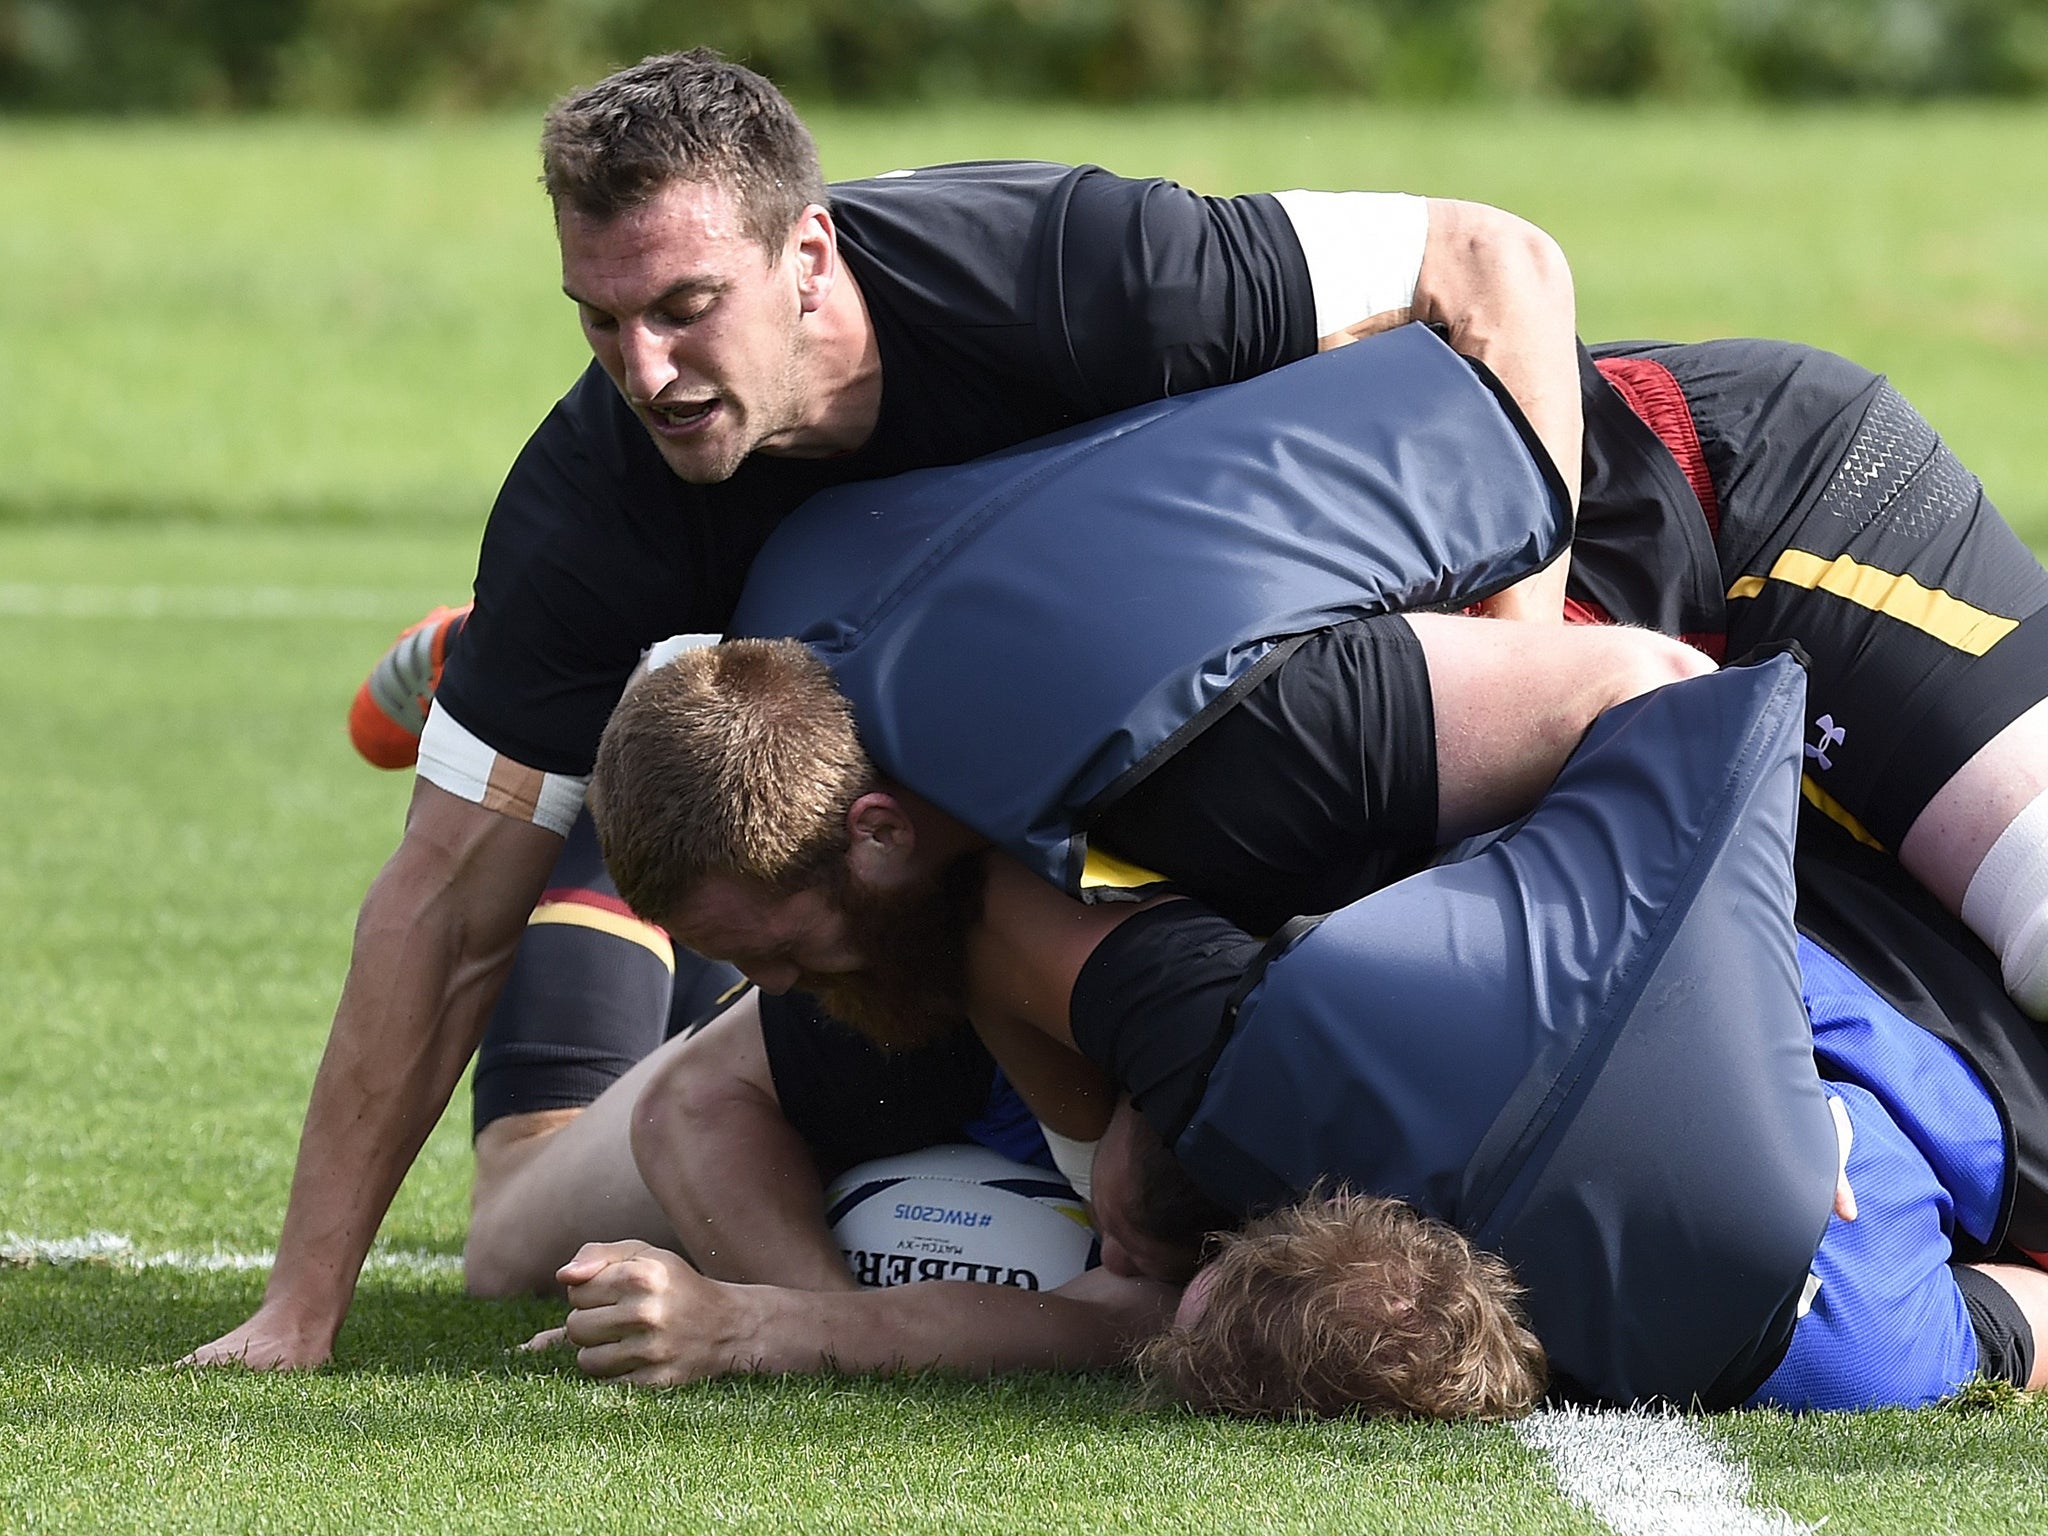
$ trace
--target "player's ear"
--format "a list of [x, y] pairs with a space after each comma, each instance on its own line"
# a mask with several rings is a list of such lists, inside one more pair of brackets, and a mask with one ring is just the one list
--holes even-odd
[[847, 811], [846, 822], [849, 834], [848, 865], [853, 873], [871, 885], [895, 884], [909, 872], [916, 847], [915, 825], [900, 801], [885, 790], [874, 790], [857, 797]]
[[836, 280], [839, 266], [835, 230], [830, 213], [823, 206], [812, 204], [798, 218], [789, 235], [789, 248], [793, 256], [798, 295], [802, 312], [808, 314], [820, 310]]

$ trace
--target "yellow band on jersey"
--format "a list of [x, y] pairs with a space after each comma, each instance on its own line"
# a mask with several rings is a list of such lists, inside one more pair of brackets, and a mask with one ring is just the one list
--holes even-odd
[[1753, 598], [1764, 592], [1767, 581], [1777, 581], [1808, 590], [1821, 590], [1909, 625], [1969, 655], [1982, 656], [2019, 626], [2017, 620], [1984, 611], [1939, 589], [1926, 587], [1910, 576], [1890, 573], [1845, 556], [1828, 559], [1797, 549], [1787, 549], [1775, 562], [1767, 577], [1745, 576], [1736, 581], [1726, 594], [1730, 600]]

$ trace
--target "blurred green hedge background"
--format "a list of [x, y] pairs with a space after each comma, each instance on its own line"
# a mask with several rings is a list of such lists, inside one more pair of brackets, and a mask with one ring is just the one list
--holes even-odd
[[2048, 86], [2048, 0], [0, 0], [0, 110], [105, 113], [302, 109], [347, 112], [493, 107], [543, 100], [624, 60], [679, 46], [711, 44], [766, 71], [800, 100], [889, 103], [967, 98], [1207, 101], [1313, 95], [1393, 100], [1630, 99], [1766, 100], [2033, 94]]

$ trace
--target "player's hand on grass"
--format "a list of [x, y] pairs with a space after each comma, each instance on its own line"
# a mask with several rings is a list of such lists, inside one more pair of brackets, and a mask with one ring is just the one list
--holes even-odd
[[228, 1333], [189, 1352], [175, 1363], [180, 1366], [236, 1366], [262, 1371], [312, 1369], [326, 1363], [331, 1356], [332, 1336], [325, 1330], [309, 1330], [266, 1304], [244, 1323]]
[[749, 1368], [747, 1289], [706, 1279], [680, 1256], [641, 1241], [587, 1244], [556, 1273], [573, 1307], [565, 1327], [537, 1334], [525, 1347], [538, 1350], [562, 1343], [577, 1348], [579, 1365], [587, 1374], [645, 1385], [676, 1385]]

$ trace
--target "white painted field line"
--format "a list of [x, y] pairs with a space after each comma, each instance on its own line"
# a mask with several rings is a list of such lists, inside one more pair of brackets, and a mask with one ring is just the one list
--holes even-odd
[[[0, 1264], [17, 1265], [44, 1264], [60, 1267], [101, 1266], [127, 1270], [166, 1270], [183, 1273], [241, 1272], [269, 1270], [276, 1256], [270, 1252], [248, 1253], [218, 1248], [202, 1251], [140, 1249], [124, 1235], [95, 1230], [78, 1237], [40, 1238], [9, 1231], [0, 1232]], [[463, 1264], [458, 1256], [413, 1250], [374, 1250], [364, 1264], [364, 1273], [393, 1273], [403, 1276], [432, 1277], [459, 1274]]]
[[1725, 1461], [1695, 1423], [1679, 1415], [1588, 1411], [1567, 1408], [1540, 1411], [1517, 1423], [1516, 1432], [1525, 1444], [1549, 1457], [1561, 1490], [1622, 1536], [1808, 1536], [1820, 1527], [1796, 1521], [1782, 1511], [1751, 1506], [1748, 1471]]
[[0, 582], [0, 617], [89, 619], [102, 618], [184, 619], [188, 620], [375, 619], [391, 620], [423, 611], [433, 600], [420, 591], [266, 585], [239, 587], [211, 586], [111, 585]]

